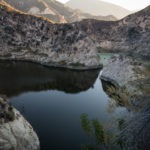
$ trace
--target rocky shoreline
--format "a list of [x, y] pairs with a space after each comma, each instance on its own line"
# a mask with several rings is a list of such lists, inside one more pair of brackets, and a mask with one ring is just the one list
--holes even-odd
[[135, 150], [144, 149], [150, 146], [150, 142], [148, 141], [150, 133], [149, 127], [150, 117], [149, 113], [150, 111], [150, 86], [149, 73], [143, 65], [135, 60], [132, 59], [125, 56], [119, 56], [119, 55], [110, 59], [109, 64], [103, 68], [100, 78], [101, 80], [112, 84], [110, 85], [104, 84], [104, 90], [105, 88], [107, 94], [113, 99], [114, 99], [117, 105], [123, 106], [130, 111], [134, 112], [135, 113], [133, 118], [126, 120], [126, 123], [124, 124], [124, 128], [118, 136], [118, 138], [114, 141], [112, 142], [116, 143], [116, 145], [112, 144], [115, 148], [116, 149], [120, 149], [121, 146], [125, 149], [133, 149]]
[[[25, 14], [8, 7], [0, 3], [0, 60], [7, 60], [28, 61], [41, 64], [48, 67], [53, 67], [66, 68], [76, 70], [82, 70], [97, 69], [102, 67], [99, 59], [97, 55], [98, 48], [100, 51], [104, 49], [111, 50], [133, 51], [133, 53], [137, 53], [138, 55], [149, 56], [150, 39], [148, 38], [150, 34], [150, 6], [143, 10], [127, 17], [119, 21], [111, 22], [92, 20], [83, 20], [83, 21], [70, 24], [55, 24], [43, 18]], [[0, 149], [30, 150], [39, 149], [39, 141], [37, 135], [27, 121], [13, 107], [9, 107], [10, 104], [4, 103], [4, 98], [0, 98], [2, 102], [0, 106], [0, 112], [2, 112], [0, 120], [2, 122], [0, 125]], [[145, 93], [143, 89], [143, 83], [147, 77], [144, 73], [144, 69], [142, 65], [125, 57], [118, 56], [111, 59], [108, 65], [104, 67], [100, 78], [104, 80], [108, 81], [117, 86], [120, 87], [129, 93], [129, 101], [133, 98], [142, 100], [145, 95], [149, 97], [149, 92]], [[10, 111], [5, 111], [5, 109]], [[3, 105], [7, 107], [3, 107]]]
[[107, 65], [106, 64], [102, 70], [100, 78], [103, 80], [108, 81], [117, 86], [120, 87], [129, 88], [127, 89], [131, 92], [135, 92], [133, 90], [131, 91], [132, 90], [128, 87], [136, 87], [136, 82], [141, 81], [147, 78], [148, 76], [147, 71], [146, 73], [146, 68], [139, 62], [130, 57], [123, 55], [118, 55], [120, 54], [113, 56], [109, 61]]

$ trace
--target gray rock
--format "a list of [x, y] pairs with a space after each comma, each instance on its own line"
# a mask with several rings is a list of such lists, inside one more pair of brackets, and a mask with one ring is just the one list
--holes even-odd
[[13, 59], [31, 61], [49, 65], [72, 68], [77, 68], [81, 69], [84, 68], [89, 69], [99, 67], [100, 62], [97, 56], [97, 50], [102, 51], [102, 50], [115, 51], [130, 52], [135, 54], [149, 57], [150, 39], [146, 37], [150, 37], [150, 6], [141, 11], [131, 15], [119, 21], [111, 21], [85, 20], [79, 22], [68, 24], [55, 24], [43, 18], [25, 14], [7, 6], [1, 3], [0, 14], [1, 12], [0, 21], [0, 59]]
[[[70, 68], [77, 68], [81, 69], [87, 68], [91, 69], [92, 68], [99, 68], [99, 59], [98, 59], [94, 41], [86, 35], [85, 31], [80, 30], [77, 24], [62, 24], [60, 25], [51, 23], [45, 19], [33, 16], [18, 12], [12, 8], [1, 4], [0, 13], [1, 13], [0, 20], [0, 59], [8, 59], [23, 60], [36, 62], [44, 64], [50, 66], [57, 66], [62, 67], [64, 66]], [[9, 8], [13, 10], [9, 11]]]
[[139, 83], [146, 78], [147, 75], [146, 75], [144, 66], [143, 66], [138, 62], [126, 56], [117, 55], [110, 59], [110, 60], [108, 64], [103, 69], [100, 77], [102, 80], [109, 81], [115, 85], [115, 86], [119, 87], [123, 87], [127, 89], [133, 95], [138, 93], [138, 95], [141, 95], [142, 93], [143, 92], [139, 89], [140, 87], [141, 86], [137, 84]]
[[[103, 69], [101, 74], [101, 78], [104, 78], [116, 81], [119, 85], [119, 86], [123, 86], [129, 82], [135, 80], [137, 80], [138, 77], [136, 73], [135, 72], [134, 67], [135, 69], [134, 61], [133, 61], [129, 58], [124, 56], [118, 55], [116, 55], [112, 57], [109, 61], [108, 65], [106, 65]], [[139, 67], [138, 65], [137, 67]]]
[[[35, 132], [31, 126], [21, 115], [18, 111], [11, 106], [11, 114], [13, 114], [13, 118], [8, 117], [8, 110], [7, 110], [10, 106], [7, 101], [3, 98], [0, 97], [1, 104], [0, 105], [0, 150], [8, 150], [12, 149], [19, 150], [36, 150], [40, 149], [39, 139], [38, 138]], [[2, 105], [2, 103], [6, 105], [5, 107], [1, 107]], [[3, 116], [1, 115], [3, 112]], [[7, 118], [5, 117], [7, 114]], [[9, 114], [10, 116], [10, 113]]]

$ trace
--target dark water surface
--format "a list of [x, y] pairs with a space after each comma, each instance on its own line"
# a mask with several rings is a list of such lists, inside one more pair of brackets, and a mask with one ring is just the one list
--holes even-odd
[[16, 62], [0, 62], [0, 93], [8, 96], [13, 106], [17, 108], [21, 113], [31, 124], [37, 133], [39, 137], [41, 144], [41, 150], [77, 150], [81, 149], [81, 145], [90, 143], [95, 144], [94, 138], [93, 138], [86, 134], [81, 123], [83, 121], [81, 115], [86, 114], [90, 120], [95, 119], [99, 120], [105, 130], [113, 132], [113, 133], [118, 132], [118, 119], [126, 118], [129, 114], [127, 107], [117, 105], [113, 102], [111, 100], [104, 91], [102, 87], [102, 83], [99, 78], [99, 70], [85, 71], [80, 72], [76, 71], [65, 70], [53, 68], [46, 68], [40, 65], [30, 63]]

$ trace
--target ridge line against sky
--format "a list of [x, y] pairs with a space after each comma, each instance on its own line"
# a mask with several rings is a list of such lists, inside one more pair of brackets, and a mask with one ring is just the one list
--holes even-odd
[[[144, 8], [149, 5], [150, 5], [150, 0], [103, 0], [101, 1], [107, 2], [118, 5], [119, 6], [123, 7], [131, 11], [139, 10]], [[70, 0], [56, 0], [63, 3], [69, 2], [68, 1]], [[87, 0], [82, 0], [85, 1]]]

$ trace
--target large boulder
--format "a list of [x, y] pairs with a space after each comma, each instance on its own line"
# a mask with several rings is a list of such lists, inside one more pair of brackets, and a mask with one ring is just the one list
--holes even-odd
[[5, 98], [0, 97], [0, 150], [8, 150], [12, 149], [17, 150], [36, 150], [40, 149], [40, 147], [39, 140], [37, 135], [31, 126], [18, 111], [11, 106]]
[[109, 61], [108, 65], [104, 66], [103, 70], [102, 70], [100, 78], [103, 80], [108, 81], [115, 85], [116, 86], [123, 87], [127, 88], [131, 93], [131, 91], [134, 92], [136, 87], [137, 88], [138, 88], [137, 84], [146, 79], [147, 73], [146, 75], [146, 71], [144, 67], [141, 63], [134, 60], [129, 57], [121, 55], [114, 55]]

